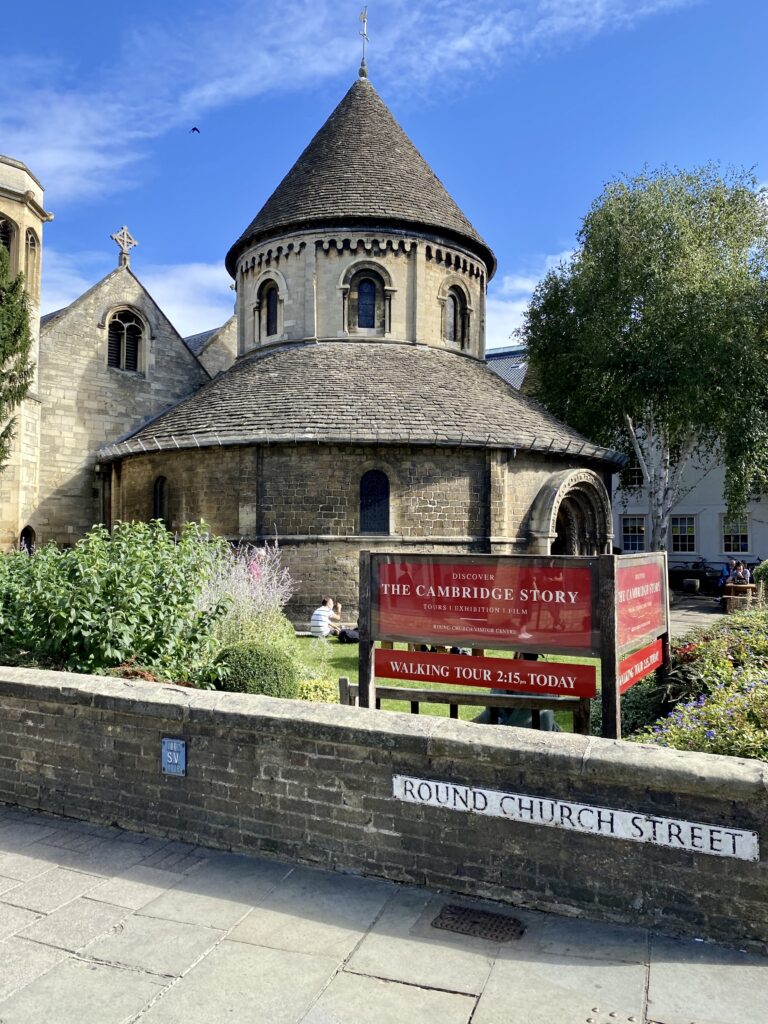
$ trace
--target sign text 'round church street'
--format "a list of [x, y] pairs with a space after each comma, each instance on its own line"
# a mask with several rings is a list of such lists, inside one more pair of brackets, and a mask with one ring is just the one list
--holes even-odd
[[503, 818], [520, 823], [539, 825], [610, 838], [653, 844], [683, 851], [749, 861], [759, 861], [758, 835], [754, 832], [624, 810], [612, 809], [550, 798], [491, 790], [400, 775], [393, 775], [393, 795], [395, 799], [414, 804]]

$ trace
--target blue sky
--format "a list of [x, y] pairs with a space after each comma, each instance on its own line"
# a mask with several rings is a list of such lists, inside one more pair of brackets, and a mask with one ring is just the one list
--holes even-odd
[[[332, 0], [229, 0], [228, 4], [169, 0], [108, 4], [101, 0], [41, 1], [33, 19], [21, 4], [3, 11], [3, 60], [0, 64], [0, 152], [25, 161], [46, 187], [46, 205], [56, 216], [45, 232], [43, 312], [65, 305], [116, 265], [116, 249], [109, 235], [125, 223], [140, 242], [132, 266], [184, 335], [205, 330], [227, 319], [234, 301], [222, 258], [357, 76], [361, 3]], [[690, 168], [710, 160], [754, 168], [761, 181], [768, 180], [768, 141], [764, 75], [768, 6], [764, 0], [373, 0], [369, 5], [369, 77], [401, 124], [498, 257], [499, 269], [489, 288], [488, 346], [505, 345], [543, 271], [572, 247], [581, 219], [607, 179], [666, 163]]]

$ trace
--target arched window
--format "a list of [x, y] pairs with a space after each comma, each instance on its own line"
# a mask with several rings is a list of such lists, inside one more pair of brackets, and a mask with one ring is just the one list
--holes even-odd
[[272, 285], [266, 289], [265, 293], [266, 297], [266, 336], [272, 336], [278, 334], [278, 291], [276, 286]]
[[12, 234], [12, 227], [10, 223], [7, 219], [0, 217], [0, 243], [6, 250], [10, 254]]
[[449, 290], [444, 306], [443, 333], [444, 340], [462, 348], [466, 346], [468, 330], [468, 319], [466, 301], [464, 296], [460, 289], [452, 286]]
[[167, 478], [161, 476], [155, 479], [153, 490], [153, 513], [152, 518], [156, 520], [161, 520], [168, 525], [168, 487]]
[[32, 291], [36, 288], [37, 284], [38, 261], [39, 257], [39, 245], [37, 237], [34, 231], [30, 227], [26, 233], [25, 272], [25, 276], [27, 287]]
[[141, 344], [143, 339], [144, 325], [138, 315], [129, 310], [121, 310], [114, 314], [109, 321], [108, 330], [108, 366], [127, 371], [137, 372], [139, 368], [141, 355]]
[[271, 278], [264, 281], [258, 289], [255, 310], [255, 341], [260, 342], [271, 338], [275, 338], [281, 333], [280, 314], [280, 292], [277, 282]]
[[385, 336], [391, 329], [391, 306], [393, 289], [386, 286], [384, 276], [372, 268], [362, 267], [344, 282], [343, 292], [344, 298], [344, 315], [347, 329], [350, 334], [361, 333], [374, 336]]
[[19, 540], [19, 549], [30, 555], [34, 554], [36, 541], [36, 534], [34, 529], [28, 525], [21, 532]]
[[360, 483], [360, 533], [385, 534], [390, 534], [389, 483], [387, 475], [382, 470], [369, 470], [362, 477]]
[[364, 278], [359, 281], [358, 289], [357, 326], [361, 328], [375, 328], [376, 299], [376, 285], [374, 281], [369, 278]]

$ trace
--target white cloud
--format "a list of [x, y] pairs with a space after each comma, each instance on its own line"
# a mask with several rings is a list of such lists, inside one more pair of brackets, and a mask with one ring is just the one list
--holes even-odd
[[[94, 68], [5, 51], [0, 68], [0, 134], [5, 152], [29, 163], [47, 185], [50, 201], [94, 196], [125, 189], [142, 175], [152, 139], [194, 124], [208, 112], [232, 102], [260, 95], [307, 88], [321, 81], [338, 78], [343, 67], [351, 78], [359, 58], [357, 10], [347, 8], [342, 19], [334, 0], [298, 0], [271, 6], [259, 0], [233, 0], [232, 4], [211, 6], [172, 24], [163, 14], [109, 47], [103, 66]], [[629, 28], [640, 19], [701, 0], [434, 0], [429, 4], [415, 4], [410, 0], [382, 0], [371, 13], [369, 61], [374, 79], [394, 89], [459, 88], [463, 73], [482, 73], [505, 61], [519, 61], [548, 48], [572, 46], [601, 32]], [[130, 87], [115, 89], [115, 68], [129, 68]]]
[[143, 266], [139, 278], [174, 326], [184, 337], [220, 326], [233, 314], [235, 294], [230, 288], [231, 280], [222, 262], [158, 265]]
[[[212, 263], [152, 264], [141, 267], [139, 279], [177, 330], [184, 336], [201, 332], [221, 325], [233, 314], [234, 294], [230, 287], [231, 281], [221, 262]], [[43, 314], [65, 307], [83, 294], [116, 266], [112, 254], [85, 252], [64, 254], [46, 246], [44, 253], [44, 271], [42, 278], [41, 310]]]
[[500, 278], [491, 282], [486, 305], [486, 345], [488, 349], [513, 345], [517, 342], [512, 333], [520, 326], [534, 289], [548, 271], [568, 261], [573, 254], [573, 250], [564, 250], [558, 253], [544, 256], [532, 266], [512, 274], [504, 275]]

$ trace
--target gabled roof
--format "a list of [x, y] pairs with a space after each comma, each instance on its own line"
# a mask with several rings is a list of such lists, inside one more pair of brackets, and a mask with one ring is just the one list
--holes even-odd
[[296, 229], [344, 224], [357, 226], [402, 227], [438, 234], [479, 254], [492, 276], [496, 262], [492, 251], [470, 223], [402, 129], [366, 77], [356, 81], [227, 255], [226, 267], [234, 277], [239, 252], [263, 238]]
[[149, 450], [268, 443], [328, 443], [448, 445], [515, 448], [576, 456], [617, 467], [624, 457], [593, 444], [554, 417], [535, 401], [517, 392], [480, 361], [427, 346], [377, 342], [355, 343], [330, 341], [294, 344], [262, 350], [239, 360], [232, 367], [122, 443], [105, 447], [100, 454], [106, 459]]
[[489, 367], [518, 391], [522, 386], [527, 372], [528, 364], [527, 354], [524, 346], [517, 346], [494, 350], [486, 351], [486, 359]]
[[188, 336], [183, 339], [188, 348], [197, 356], [201, 355], [212, 341], [234, 321], [236, 317], [232, 316], [221, 325], [213, 329], [190, 336]]

